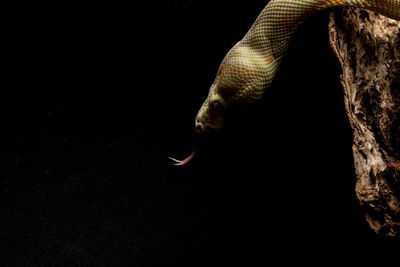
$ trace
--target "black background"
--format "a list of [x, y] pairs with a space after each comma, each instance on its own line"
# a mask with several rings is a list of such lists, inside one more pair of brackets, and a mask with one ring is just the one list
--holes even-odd
[[206, 96], [219, 64], [226, 53], [244, 35], [266, 3], [262, 1], [235, 3], [228, 1], [172, 1], [154, 1], [148, 5], [107, 3], [99, 2], [32, 5], [19, 4], [8, 8], [3, 35], [4, 51], [3, 89], [0, 98], [0, 265], [5, 266], [217, 266], [235, 263], [280, 266], [287, 263], [324, 266], [333, 263], [368, 263], [383, 264], [393, 262], [398, 251], [398, 241], [379, 238], [369, 229], [354, 193], [355, 177], [352, 154], [352, 133], [344, 110], [343, 95], [338, 77], [340, 69], [328, 43], [327, 25], [329, 12], [322, 12], [305, 23], [299, 30], [271, 88], [262, 101], [232, 117], [225, 133], [202, 145], [195, 160], [185, 167], [173, 167], [167, 156], [182, 158], [188, 155], [197, 144], [193, 129], [194, 116]]

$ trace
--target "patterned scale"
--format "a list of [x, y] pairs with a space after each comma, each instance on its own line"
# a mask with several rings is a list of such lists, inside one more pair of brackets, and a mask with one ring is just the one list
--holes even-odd
[[196, 130], [199, 134], [219, 131], [223, 126], [226, 111], [236, 104], [249, 104], [259, 99], [272, 82], [280, 62], [288, 47], [291, 37], [301, 23], [317, 12], [331, 7], [345, 5], [374, 11], [396, 20], [400, 20], [400, 0], [271, 0], [258, 17], [253, 25], [243, 39], [234, 46], [225, 57], [220, 66], [215, 80], [211, 87], [207, 98], [198, 112], [196, 119]]

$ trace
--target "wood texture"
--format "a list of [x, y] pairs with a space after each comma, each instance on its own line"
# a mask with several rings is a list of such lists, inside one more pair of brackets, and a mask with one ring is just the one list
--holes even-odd
[[400, 74], [400, 22], [385, 17], [374, 13], [353, 8], [341, 8], [334, 11], [331, 15], [329, 26], [330, 42], [342, 68], [341, 82], [344, 90], [346, 111], [354, 134], [353, 147], [354, 160], [356, 173], [356, 194], [365, 212], [367, 221], [372, 229], [380, 235], [396, 237], [400, 237]]

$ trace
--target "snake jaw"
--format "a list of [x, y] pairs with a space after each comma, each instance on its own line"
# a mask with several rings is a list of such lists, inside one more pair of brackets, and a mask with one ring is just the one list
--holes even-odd
[[168, 157], [168, 158], [175, 162], [174, 165], [177, 166], [181, 166], [185, 165], [191, 161], [194, 157], [197, 151], [197, 149], [195, 149], [189, 156], [182, 160], [174, 159], [176, 158]]

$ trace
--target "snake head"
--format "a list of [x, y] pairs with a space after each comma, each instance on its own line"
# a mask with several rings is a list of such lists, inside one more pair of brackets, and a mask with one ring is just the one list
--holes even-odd
[[260, 98], [263, 92], [269, 85], [272, 77], [271, 73], [273, 68], [269, 64], [262, 55], [246, 46], [239, 43], [231, 49], [222, 62], [219, 68], [214, 82], [210, 88], [207, 99], [205, 100], [196, 117], [195, 124], [195, 129], [198, 134], [209, 134], [216, 133], [223, 129], [225, 123], [225, 119], [228, 113], [232, 110], [234, 106], [240, 106], [249, 104]]
[[195, 129], [198, 134], [211, 134], [219, 132], [223, 128], [224, 124], [227, 105], [227, 102], [216, 92], [214, 83], [209, 92], [207, 99], [205, 100], [196, 117], [195, 124]]

